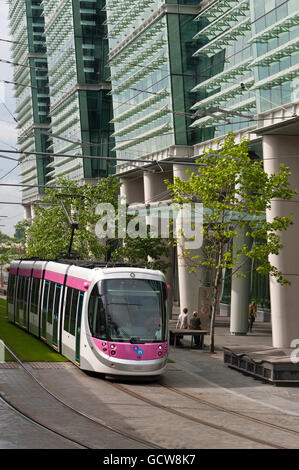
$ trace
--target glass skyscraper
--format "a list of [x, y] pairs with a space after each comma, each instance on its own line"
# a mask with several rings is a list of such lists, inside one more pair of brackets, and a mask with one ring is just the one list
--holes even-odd
[[229, 131], [237, 131], [243, 128], [252, 127], [256, 124], [254, 117], [259, 114], [285, 104], [298, 100], [299, 52], [299, 42], [298, 38], [299, 26], [298, 2], [291, 0], [256, 1], [252, 0], [234, 1], [217, 1], [208, 4], [195, 19], [199, 26], [199, 31], [194, 38], [200, 42], [200, 46], [194, 55], [199, 60], [199, 82], [193, 90], [200, 93], [200, 99], [192, 108], [207, 115], [207, 108], [218, 108], [210, 115], [202, 116], [193, 123], [193, 127], [210, 127], [214, 138], [223, 135]]
[[195, 97], [189, 92], [196, 83], [196, 74], [195, 62], [192, 56], [196, 49], [193, 37], [197, 29], [197, 24], [193, 21], [197, 2], [191, 0], [178, 3], [150, 0], [116, 2], [115, 0], [107, 0], [107, 16], [111, 74], [115, 132], [114, 134], [116, 142], [115, 149], [119, 158], [135, 158], [174, 145], [191, 145], [195, 132], [188, 127], [192, 122], [186, 113], [195, 101]]
[[[21, 157], [22, 181], [43, 185], [61, 175], [84, 181], [105, 176], [113, 170], [105, 158], [116, 156], [119, 160], [116, 171], [122, 183], [121, 191], [129, 203], [147, 204], [156, 201], [166, 202], [170, 195], [165, 182], [177, 176], [186, 178], [184, 166], [166, 164], [167, 160], [186, 162], [186, 168], [210, 146], [217, 152], [229, 130], [233, 132], [238, 143], [244, 137], [249, 138], [252, 155], [263, 160], [266, 171], [275, 172], [283, 162], [292, 169], [292, 185], [295, 189], [299, 178], [299, 117], [299, 0], [152, 0], [45, 0], [41, 3], [34, 0], [10, 0], [11, 31], [16, 43], [13, 47], [14, 61], [27, 67], [16, 66], [17, 115], [20, 129], [19, 150], [52, 152], [46, 159], [33, 155]], [[279, 256], [280, 269], [294, 278], [294, 287], [287, 300], [277, 286], [271, 283], [271, 309], [283, 306], [294, 319], [297, 314], [293, 307], [299, 287], [299, 249], [294, 241], [297, 236], [291, 229], [283, 245], [293, 252]], [[176, 253], [172, 252], [170, 262], [174, 272], [169, 273], [169, 282], [179, 286], [177, 290], [189, 309], [197, 310], [198, 304], [192, 300], [198, 284], [181, 265]], [[269, 281], [253, 274], [250, 290], [260, 305], [269, 306]], [[274, 203], [273, 214], [284, 214], [287, 209], [295, 214], [294, 228], [299, 228], [299, 205]], [[37, 194], [33, 188], [24, 189], [24, 201], [29, 201]], [[73, 154], [105, 157], [101, 159], [72, 158]], [[224, 296], [228, 299], [230, 286], [225, 286]], [[60, 158], [55, 153], [70, 155]], [[292, 298], [292, 305], [286, 304]], [[296, 333], [299, 338], [299, 325]]]
[[[113, 131], [111, 99], [110, 93], [111, 85], [109, 81], [107, 28], [105, 23], [106, 15], [104, 10], [105, 2], [101, 0], [72, 1], [56, 0], [10, 0], [10, 27], [14, 42], [13, 47], [13, 60], [15, 64], [15, 80], [16, 110], [19, 132], [19, 151], [53, 153], [53, 157], [43, 157], [35, 154], [20, 157], [22, 184], [40, 185], [39, 188], [23, 188], [23, 203], [27, 209], [26, 216], [31, 218], [30, 203], [42, 197], [45, 185], [60, 176], [66, 176], [72, 179], [89, 181], [106, 176], [114, 171], [114, 163], [107, 164], [106, 157], [113, 156], [114, 141], [111, 135]], [[86, 159], [70, 157], [54, 157], [57, 153], [61, 154], [98, 156], [104, 159]]]
[[[50, 126], [49, 105], [50, 107], [48, 73], [45, 38], [44, 33], [44, 19], [42, 15], [43, 9], [39, 1], [35, 0], [10, 0], [10, 11], [9, 15], [10, 27], [14, 42], [12, 46], [12, 57], [15, 64], [14, 77], [15, 87], [17, 128], [19, 132], [18, 145], [21, 152], [50, 152], [51, 140], [49, 134]], [[34, 154], [21, 154], [20, 163], [21, 183], [31, 185], [45, 185], [49, 180], [47, 165], [51, 162], [51, 158], [44, 158]], [[38, 198], [43, 188], [23, 188], [23, 201], [28, 202]]]
[[[49, 73], [51, 126], [53, 135], [53, 153], [110, 157], [112, 147], [110, 137], [112, 132], [111, 117], [111, 104], [109, 74], [109, 70], [106, 66], [107, 62], [108, 44], [106, 37], [105, 14], [102, 10], [105, 5], [104, 0], [86, 1], [43, 0], [46, 38]], [[64, 175], [77, 180], [104, 177], [111, 171], [105, 159], [79, 159], [54, 157], [53, 162], [49, 164], [50, 174], [52, 178]]]
[[[190, 1], [140, 0], [119, 2], [107, 0], [107, 13], [113, 104], [113, 122], [115, 126], [115, 150], [119, 160], [116, 171], [122, 182], [122, 192], [129, 203], [166, 202], [170, 196], [164, 181], [176, 176], [187, 178], [183, 168], [175, 164], [171, 166], [164, 163], [169, 159], [189, 162], [189, 166], [209, 146], [218, 151], [228, 131], [233, 131], [237, 143], [244, 137], [250, 139], [252, 157], [264, 159], [265, 170], [269, 172], [279, 170], [279, 161], [288, 165], [298, 160], [289, 158], [299, 147], [299, 91], [299, 5], [297, 0], [216, 0]], [[257, 275], [252, 266], [251, 292], [260, 307], [269, 308], [269, 288], [278, 308], [271, 305], [275, 318], [281, 318], [281, 310], [277, 317], [275, 307], [280, 309], [285, 295], [268, 279]], [[198, 308], [198, 303], [193, 301], [199, 283], [190, 277], [187, 268], [178, 266], [168, 278], [170, 284], [177, 284], [182, 307], [187, 306], [190, 310]], [[298, 269], [294, 266], [284, 267], [284, 261], [289, 257], [282, 254], [278, 260], [284, 273], [295, 273]], [[235, 287], [228, 284], [224, 286], [224, 299], [230, 301], [230, 290]], [[169, 258], [172, 266], [181, 265], [176, 253]], [[287, 206], [281, 207], [273, 205], [273, 213], [284, 214]], [[247, 319], [248, 305], [243, 302], [242, 315]], [[285, 152], [284, 135], [287, 135], [286, 147], [291, 147]], [[137, 160], [153, 161], [152, 165]], [[122, 157], [133, 161], [124, 163]], [[297, 208], [293, 203], [290, 212]], [[299, 266], [299, 252], [296, 260]], [[291, 246], [291, 241], [284, 244]], [[288, 311], [295, 310], [289, 306]], [[298, 138], [297, 144], [292, 143]]]
[[194, 145], [225, 135], [229, 131], [237, 132], [243, 129], [253, 129], [257, 127], [257, 115], [298, 99], [298, 57], [299, 53], [298, 32], [298, 5], [296, 0], [269, 0], [265, 1], [243, 0], [184, 1], [178, 2], [150, 0], [125, 1], [120, 4], [114, 0], [107, 0], [107, 16], [114, 116], [116, 147], [118, 157], [138, 158], [173, 145]]

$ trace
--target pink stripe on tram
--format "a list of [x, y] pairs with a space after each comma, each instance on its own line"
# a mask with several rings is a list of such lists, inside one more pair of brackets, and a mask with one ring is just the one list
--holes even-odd
[[57, 273], [49, 271], [48, 272], [46, 269], [44, 278], [47, 280], [61, 284], [65, 283], [64, 282], [65, 275], [60, 273]]
[[34, 269], [33, 272], [32, 277], [36, 278], [40, 278], [41, 280], [42, 276], [42, 271], [40, 270]]
[[70, 287], [83, 291], [87, 291], [91, 283], [90, 282], [83, 279], [78, 278], [70, 276], [67, 277], [66, 285], [69, 287]]
[[9, 273], [12, 274], [17, 274], [17, 268], [11, 267], [9, 269]]
[[20, 268], [19, 271], [18, 275], [19, 274], [21, 276], [25, 276], [30, 277], [31, 275], [31, 269], [25, 268]]

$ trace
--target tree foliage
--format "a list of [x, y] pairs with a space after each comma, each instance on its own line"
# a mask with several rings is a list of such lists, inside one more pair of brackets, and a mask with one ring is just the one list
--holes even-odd
[[134, 266], [145, 267], [149, 269], [155, 269], [160, 270], [165, 273], [170, 264], [166, 261], [169, 254], [169, 245], [160, 237], [150, 239], [149, 232], [147, 238], [143, 238], [139, 237], [135, 238], [126, 237], [123, 241], [123, 244], [116, 249], [112, 254], [111, 261], [126, 261]]
[[[290, 170], [282, 164], [279, 172], [269, 175], [265, 172], [261, 161], [252, 161], [249, 156], [249, 141], [244, 139], [237, 146], [232, 132], [227, 137], [221, 150], [216, 155], [214, 150], [209, 148], [197, 162], [201, 164], [198, 168], [198, 173], [191, 173], [188, 169], [189, 177], [187, 181], [177, 178], [168, 186], [173, 192], [173, 198], [177, 203], [198, 202], [203, 203], [204, 211], [204, 223], [203, 227], [204, 247], [200, 254], [193, 255], [190, 251], [184, 251], [184, 256], [192, 259], [192, 265], [196, 264], [197, 268], [205, 267], [210, 273], [210, 284], [213, 288], [213, 296], [211, 322], [211, 341], [210, 350], [214, 353], [214, 328], [215, 316], [222, 280], [222, 273], [225, 268], [229, 268], [235, 276], [241, 275], [238, 271], [244, 259], [254, 259], [258, 261], [257, 271], [261, 274], [267, 274], [276, 278], [279, 283], [286, 286], [289, 282], [275, 266], [270, 263], [269, 255], [278, 254], [282, 246], [280, 238], [280, 233], [288, 228], [292, 223], [291, 217], [276, 217], [270, 221], [266, 221], [265, 211], [271, 209], [271, 201], [275, 199], [290, 200], [295, 193], [290, 187], [289, 182]], [[237, 249], [233, 249], [233, 241], [237, 239], [244, 228], [248, 242], [243, 244]]]
[[[26, 221], [22, 222], [18, 228], [25, 233], [25, 243], [26, 253], [23, 257], [29, 258], [34, 257], [44, 259], [55, 259], [68, 250], [71, 234], [71, 227], [62, 205], [63, 203], [67, 212], [75, 221], [80, 209], [79, 228], [75, 230], [72, 249], [82, 259], [108, 260], [114, 262], [127, 262], [142, 267], [164, 270], [169, 266], [164, 260], [168, 253], [168, 247], [161, 239], [141, 238], [142, 237], [117, 239], [118, 201], [120, 182], [117, 178], [112, 176], [100, 180], [97, 185], [86, 184], [81, 185], [64, 177], [57, 180], [54, 186], [60, 186], [62, 189], [48, 187], [42, 205], [35, 205], [35, 214], [31, 225]], [[107, 238], [104, 233], [102, 238], [97, 237], [95, 228], [100, 216], [96, 212], [96, 207], [101, 203], [109, 203], [115, 208], [116, 224], [115, 238]]]
[[98, 220], [95, 210], [96, 206], [100, 203], [110, 203], [116, 206], [120, 183], [116, 177], [110, 177], [100, 180], [97, 185], [87, 184], [81, 185], [64, 177], [58, 179], [54, 185], [64, 187], [61, 189], [52, 188], [49, 186], [46, 190], [46, 195], [42, 203], [49, 203], [49, 206], [43, 205], [39, 205], [35, 206], [35, 214], [31, 225], [27, 227], [26, 234], [26, 257], [32, 257], [56, 259], [60, 253], [67, 253], [71, 234], [71, 228], [61, 203], [63, 203], [68, 213], [76, 220], [80, 209], [79, 226], [74, 234], [73, 249], [81, 259], [100, 259], [105, 256], [109, 249], [109, 245], [105, 239], [101, 244], [95, 235], [95, 226]]

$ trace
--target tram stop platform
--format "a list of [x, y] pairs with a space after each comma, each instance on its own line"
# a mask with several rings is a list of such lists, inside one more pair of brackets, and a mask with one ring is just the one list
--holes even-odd
[[299, 363], [294, 362], [298, 359], [294, 358], [294, 354], [295, 350], [292, 348], [276, 348], [260, 345], [242, 347], [238, 346], [226, 347], [223, 348], [224, 355], [223, 356], [225, 364], [242, 372], [275, 384], [285, 384], [290, 383], [299, 384]]

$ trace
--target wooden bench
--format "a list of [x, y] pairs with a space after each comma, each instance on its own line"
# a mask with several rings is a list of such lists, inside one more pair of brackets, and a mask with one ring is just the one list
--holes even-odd
[[191, 347], [190, 345], [191, 349], [193, 345], [194, 335], [200, 335], [202, 338], [201, 345], [201, 349], [205, 348], [204, 347], [204, 336], [209, 333], [205, 330], [199, 330], [183, 329], [169, 328], [169, 333], [173, 334], [174, 340], [174, 349], [176, 346], [177, 336], [180, 335], [187, 336], [191, 336]]

